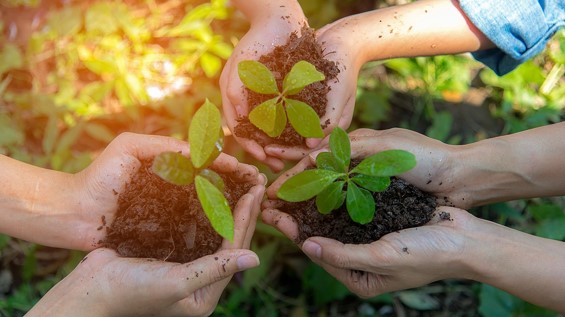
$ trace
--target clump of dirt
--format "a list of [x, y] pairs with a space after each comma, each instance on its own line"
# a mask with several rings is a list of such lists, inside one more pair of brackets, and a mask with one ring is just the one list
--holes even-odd
[[437, 205], [436, 197], [421, 190], [401, 179], [393, 177], [390, 186], [383, 192], [373, 194], [376, 212], [373, 221], [364, 225], [359, 224], [351, 220], [344, 204], [339, 208], [326, 215], [321, 214], [317, 210], [314, 198], [304, 202], [294, 203], [286, 202], [278, 209], [293, 216], [298, 223], [299, 235], [297, 242], [301, 243], [308, 238], [314, 236], [321, 236], [334, 239], [347, 244], [366, 244], [376, 241], [386, 234], [404, 229], [423, 225], [431, 220]]
[[[329, 52], [325, 52], [316, 40], [314, 29], [304, 26], [299, 37], [296, 32], [291, 33], [288, 41], [284, 45], [276, 46], [272, 52], [259, 58], [259, 62], [263, 63], [274, 75], [280, 91], [282, 91], [283, 80], [286, 75], [297, 62], [304, 60], [314, 65], [316, 69], [325, 75], [325, 80], [309, 85], [297, 95], [293, 95], [292, 98], [309, 104], [321, 118], [325, 115], [327, 103], [327, 94], [330, 90], [328, 82], [336, 78], [339, 72], [336, 62], [324, 59]], [[262, 146], [269, 144], [276, 144], [294, 146], [305, 144], [305, 139], [296, 132], [288, 122], [281, 136], [272, 138], [256, 127], [249, 121], [248, 117], [240, 117], [234, 129], [234, 134], [239, 137], [256, 140]], [[263, 102], [274, 97], [272, 95], [266, 95], [257, 93], [245, 88], [250, 111]], [[322, 129], [326, 126], [331, 122], [323, 122]]]
[[[146, 160], [118, 198], [118, 209], [115, 219], [107, 229], [106, 238], [101, 242], [102, 246], [116, 250], [121, 255], [127, 257], [134, 257], [153, 258], [173, 262], [185, 263], [215, 252], [221, 246], [222, 238], [214, 230], [205, 215], [197, 196], [194, 184], [182, 186], [174, 185], [165, 181], [151, 171], [151, 160]], [[220, 173], [225, 183], [225, 195], [233, 211], [237, 202], [253, 185], [249, 183], [242, 183], [230, 175]]]

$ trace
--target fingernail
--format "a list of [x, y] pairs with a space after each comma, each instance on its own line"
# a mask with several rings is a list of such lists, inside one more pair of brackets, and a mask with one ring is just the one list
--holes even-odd
[[258, 257], [255, 255], [243, 255], [237, 258], [237, 266], [239, 270], [245, 270], [256, 267], [260, 264]]
[[317, 258], [320, 258], [321, 256], [321, 246], [318, 244], [314, 242], [310, 241], [305, 241], [303, 244], [302, 248], [304, 252], [308, 255], [313, 256]]

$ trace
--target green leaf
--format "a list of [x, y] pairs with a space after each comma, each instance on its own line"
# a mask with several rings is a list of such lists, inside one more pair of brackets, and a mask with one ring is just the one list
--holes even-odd
[[278, 137], [283, 131], [287, 122], [286, 114], [282, 105], [282, 104], [277, 102], [277, 97], [264, 102], [252, 110], [249, 114], [249, 120], [258, 128], [271, 137]]
[[308, 138], [321, 138], [325, 136], [320, 126], [320, 119], [315, 111], [307, 104], [297, 100], [289, 99], [285, 99], [288, 118], [294, 129], [302, 136]]
[[200, 176], [204, 177], [220, 190], [222, 192], [224, 192], [225, 188], [225, 186], [224, 182], [222, 178], [219, 174], [214, 171], [210, 169], [204, 169], [199, 172]]
[[0, 75], [11, 69], [22, 67], [24, 63], [24, 59], [20, 50], [16, 45], [8, 42], [4, 44], [4, 47], [0, 51]]
[[213, 77], [220, 71], [222, 63], [221, 59], [209, 53], [204, 53], [200, 58], [200, 63], [203, 70], [207, 77], [211, 78], [212, 77]]
[[332, 170], [332, 171], [345, 173], [346, 171], [343, 167], [337, 160], [334, 155], [330, 152], [322, 152], [317, 155], [316, 160], [316, 165], [319, 169]]
[[277, 94], [279, 93], [275, 78], [271, 72], [266, 66], [259, 62], [251, 60], [246, 60], [248, 61], [243, 61], [238, 64], [238, 73], [241, 80], [246, 87], [251, 90], [258, 93], [265, 94]]
[[434, 310], [439, 308], [439, 303], [437, 299], [422, 291], [415, 291], [412, 290], [399, 292], [397, 294], [399, 298], [402, 303], [409, 307], [420, 311], [427, 310]]
[[234, 222], [232, 213], [228, 203], [222, 192], [207, 179], [201, 176], [196, 176], [195, 181], [196, 189], [198, 197], [202, 205], [204, 211], [212, 226], [216, 231], [219, 234], [224, 238], [230, 241], [233, 241], [234, 233]]
[[349, 169], [351, 152], [351, 148], [350, 141], [349, 137], [345, 131], [339, 127], [335, 127], [332, 131], [330, 135], [329, 144], [331, 153], [333, 154], [340, 165], [344, 168], [344, 172]]
[[205, 163], [210, 161], [210, 157], [215, 153], [221, 152], [222, 148], [218, 148], [218, 131], [221, 130], [221, 116], [217, 107], [207, 99], [205, 102], [195, 113], [189, 128], [189, 142], [191, 157], [194, 167], [199, 168], [203, 167]]
[[346, 193], [342, 190], [346, 181], [338, 181], [333, 183], [328, 186], [321, 192], [316, 196], [316, 205], [319, 212], [323, 214], [326, 214], [338, 208], [342, 205], [345, 200]]
[[386, 150], [367, 157], [356, 166], [350, 173], [357, 173], [380, 177], [386, 177], [398, 175], [410, 170], [416, 166], [416, 161], [415, 157], [412, 153], [402, 150]]
[[348, 182], [347, 194], [346, 199], [346, 206], [349, 214], [352, 220], [358, 223], [362, 224], [366, 224], [372, 221], [374, 217], [375, 211], [375, 203], [373, 198], [370, 192], [362, 188], [360, 188], [352, 182]]
[[389, 187], [390, 183], [390, 177], [378, 177], [362, 174], [358, 174], [350, 179], [358, 185], [373, 192], [381, 192], [385, 190]]
[[115, 9], [113, 4], [102, 2], [93, 4], [86, 12], [85, 21], [85, 28], [87, 32], [92, 33], [99, 33], [105, 35], [113, 33], [117, 31], [119, 27], [119, 25], [114, 15], [113, 14]]
[[71, 36], [77, 33], [80, 29], [82, 25], [82, 20], [81, 9], [77, 7], [64, 7], [63, 9], [51, 13], [48, 19], [48, 25], [54, 32], [60, 36]]
[[292, 202], [305, 201], [315, 196], [340, 177], [346, 176], [345, 174], [328, 170], [314, 169], [306, 170], [293, 176], [285, 181], [277, 192], [277, 196], [281, 199]]
[[92, 122], [88, 122], [85, 126], [85, 131], [88, 135], [97, 140], [107, 143], [109, 143], [116, 137], [113, 131], [104, 125]]
[[177, 185], [187, 185], [192, 183], [194, 179], [194, 169], [190, 160], [181, 154], [176, 152], [163, 152], [155, 157], [152, 164], [152, 171], [164, 180]]
[[325, 79], [324, 74], [316, 70], [315, 66], [308, 62], [304, 61], [299, 61], [294, 65], [290, 71], [285, 77], [283, 81], [283, 94], [288, 95], [293, 95], [297, 94], [301, 91], [308, 85]]

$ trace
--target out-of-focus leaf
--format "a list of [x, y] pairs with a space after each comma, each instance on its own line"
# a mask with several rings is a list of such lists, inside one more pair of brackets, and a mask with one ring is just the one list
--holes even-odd
[[24, 131], [18, 127], [12, 120], [9, 116], [0, 113], [0, 147], [12, 145], [19, 145], [23, 143], [25, 139]]
[[114, 12], [116, 9], [112, 3], [108, 2], [97, 2], [92, 5], [86, 12], [85, 21], [85, 27], [87, 32], [95, 33], [99, 33], [104, 35], [116, 32], [118, 29], [118, 23], [114, 16]]
[[79, 31], [82, 26], [82, 16], [81, 9], [77, 7], [69, 6], [64, 6], [61, 10], [57, 11], [53, 11], [49, 16], [47, 24], [54, 32], [60, 36], [71, 36], [75, 34]]
[[243, 278], [242, 286], [245, 292], [247, 293], [251, 291], [251, 289], [258, 285], [260, 281], [265, 281], [265, 278], [269, 272], [270, 269], [277, 250], [278, 250], [278, 240], [271, 240], [267, 244], [259, 248], [255, 246], [252, 247], [252, 250], [258, 255], [261, 260], [261, 265], [255, 268], [245, 271]]
[[425, 310], [434, 310], [439, 308], [440, 304], [437, 299], [422, 291], [414, 290], [416, 291], [403, 291], [397, 293], [398, 297], [402, 303], [411, 308], [422, 311]]
[[54, 151], [55, 144], [59, 135], [59, 129], [58, 125], [59, 121], [55, 115], [50, 115], [48, 118], [47, 124], [44, 131], [44, 135], [42, 141], [42, 146], [43, 150], [46, 154], [50, 154]]
[[101, 141], [105, 143], [109, 143], [115, 138], [115, 134], [110, 129], [103, 125], [91, 122], [87, 122], [85, 125], [85, 132], [93, 138], [97, 140]]
[[426, 134], [428, 137], [436, 139], [445, 142], [448, 138], [452, 127], [453, 121], [453, 116], [447, 111], [443, 111], [436, 114], [433, 118], [432, 126], [427, 130]]
[[8, 42], [4, 44], [4, 45], [0, 52], [0, 76], [7, 71], [16, 68], [22, 67], [24, 62], [22, 54], [19, 48], [14, 44]]
[[221, 68], [222, 63], [221, 59], [216, 56], [213, 55], [208, 53], [204, 53], [200, 58], [200, 62], [203, 70], [207, 77], [213, 77], [218, 74]]

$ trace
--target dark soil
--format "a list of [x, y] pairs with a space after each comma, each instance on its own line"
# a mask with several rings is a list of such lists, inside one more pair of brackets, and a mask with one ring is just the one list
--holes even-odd
[[364, 225], [359, 224], [351, 220], [344, 204], [338, 209], [326, 215], [321, 214], [317, 210], [314, 198], [304, 202], [296, 203], [285, 202], [279, 209], [293, 216], [297, 220], [299, 231], [299, 244], [311, 236], [321, 236], [334, 239], [346, 244], [366, 244], [376, 241], [386, 234], [408, 228], [421, 226], [430, 221], [437, 206], [436, 197], [420, 190], [414, 186], [398, 178], [392, 178], [390, 187], [386, 191], [379, 193], [374, 193], [376, 212], [373, 221]]
[[[295, 33], [291, 34], [287, 43], [281, 46], [276, 46], [272, 52], [259, 58], [259, 62], [263, 63], [275, 76], [279, 90], [282, 90], [282, 83], [285, 76], [297, 62], [304, 60], [314, 65], [316, 69], [324, 74], [326, 79], [308, 86], [298, 94], [291, 98], [302, 101], [310, 105], [320, 117], [325, 116], [327, 101], [327, 93], [331, 90], [327, 82], [337, 77], [339, 70], [335, 62], [325, 59], [326, 55], [331, 52], [324, 52], [320, 44], [316, 41], [313, 29], [306, 26], [302, 28], [300, 37]], [[252, 124], [247, 117], [242, 117], [234, 130], [235, 136], [256, 140], [260, 145], [275, 144], [294, 146], [303, 145], [305, 141], [288, 123], [284, 131], [279, 137], [271, 138]], [[247, 100], [250, 111], [263, 102], [274, 97], [270, 95], [259, 94], [245, 88], [248, 95]], [[326, 126], [331, 122], [323, 122], [322, 129]]]
[[[151, 161], [146, 161], [132, 179], [118, 199], [119, 206], [115, 219], [107, 229], [107, 236], [101, 245], [116, 250], [121, 256], [132, 257], [154, 258], [167, 261], [185, 263], [215, 252], [221, 246], [222, 238], [214, 230], [206, 217], [198, 200], [194, 184], [183, 186], [172, 185], [151, 172]], [[230, 175], [220, 174], [225, 182], [225, 195], [232, 210], [241, 196], [248, 192], [252, 184], [239, 182]], [[101, 219], [103, 225], [106, 219]]]

